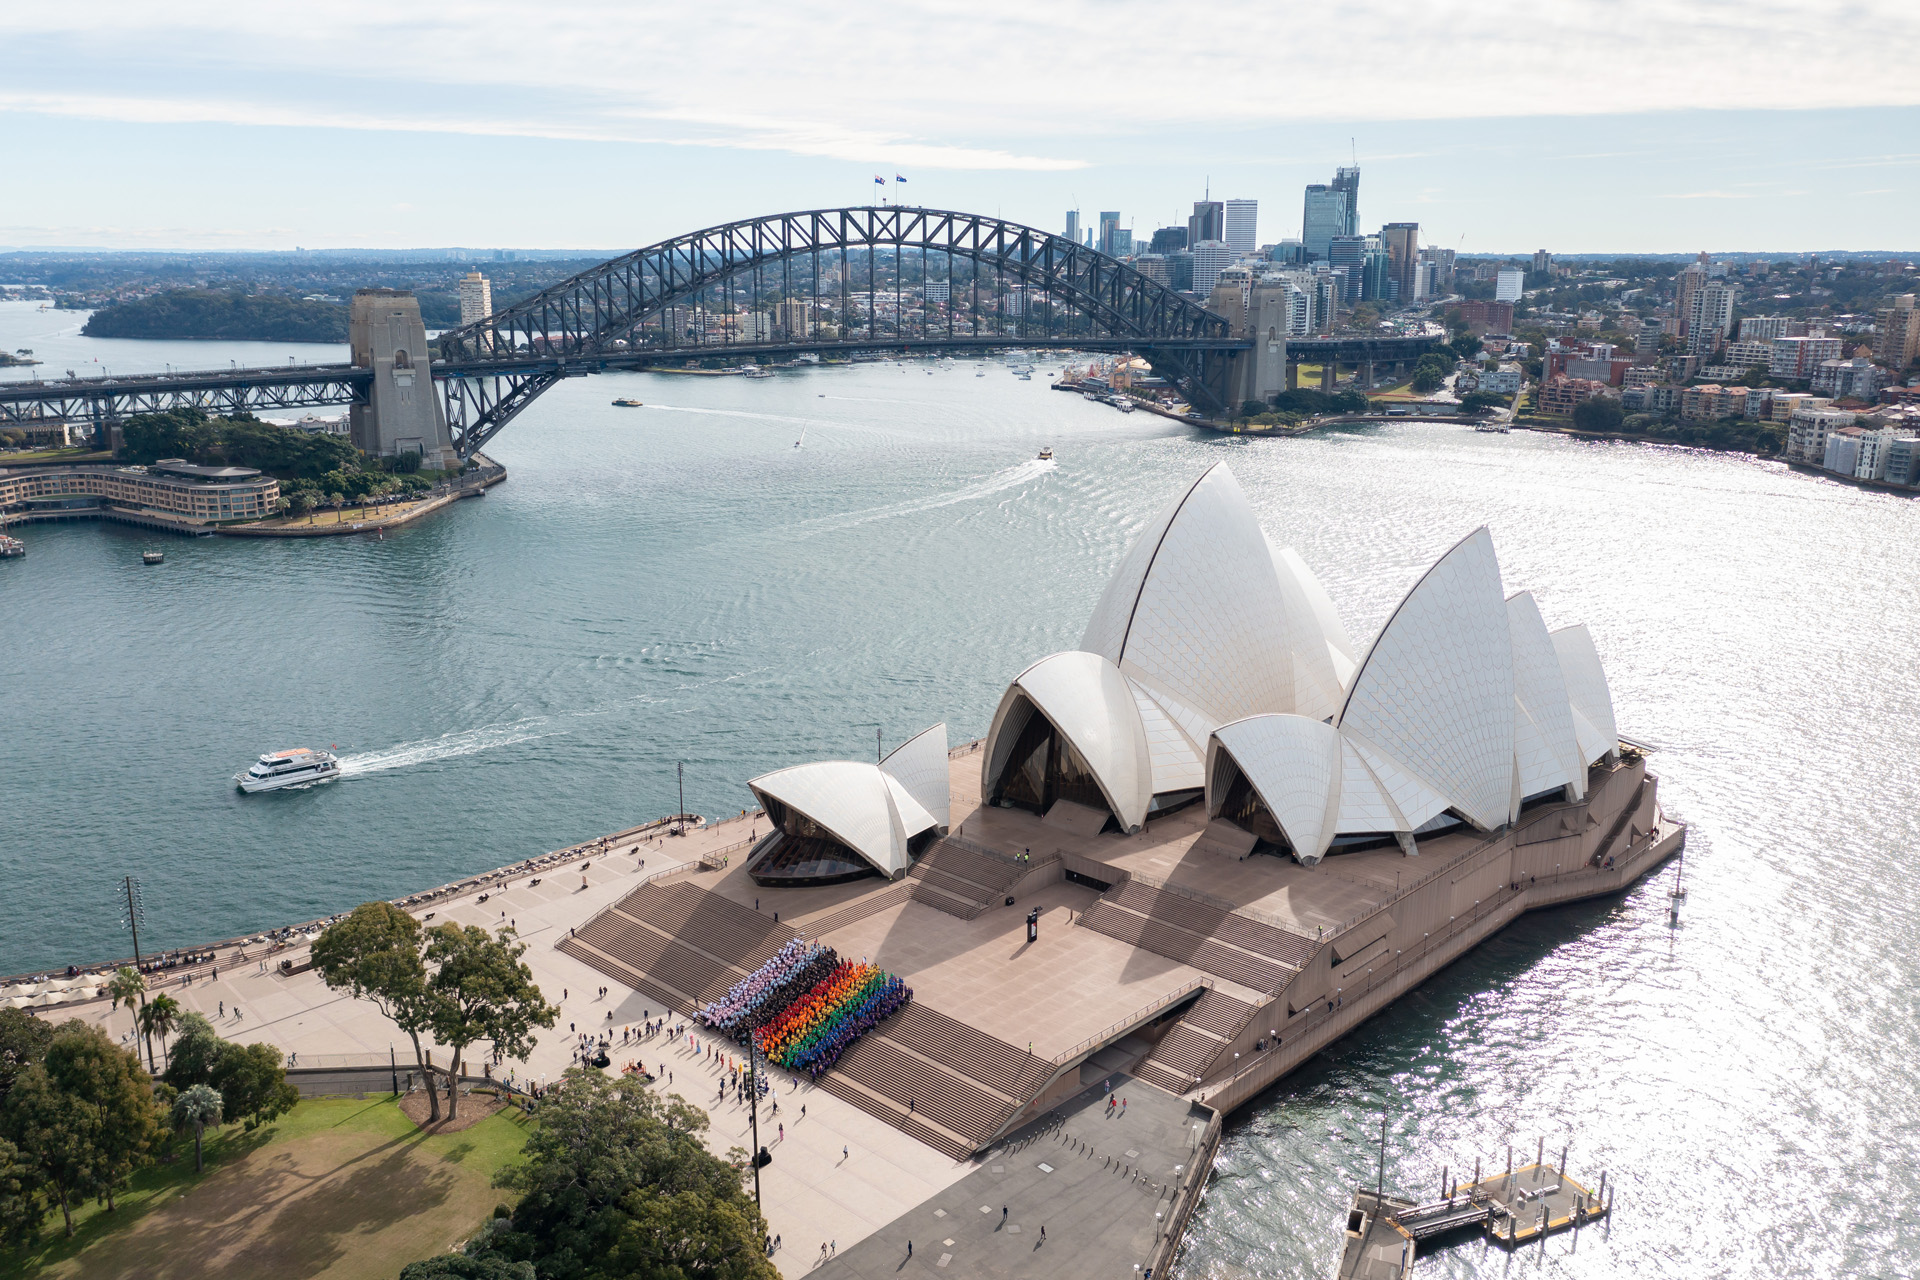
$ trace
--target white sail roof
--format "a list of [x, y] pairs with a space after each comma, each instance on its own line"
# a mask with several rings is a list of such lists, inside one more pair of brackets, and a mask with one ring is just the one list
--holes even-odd
[[1522, 591], [1507, 600], [1510, 639], [1513, 653], [1515, 690], [1515, 783], [1511, 816], [1517, 817], [1520, 800], [1558, 787], [1570, 786], [1575, 799], [1585, 794], [1586, 762], [1581, 759], [1573, 715], [1557, 654], [1533, 595]]
[[1262, 715], [1223, 725], [1210, 738], [1207, 774], [1209, 816], [1219, 816], [1229, 775], [1224, 767], [1229, 760], [1245, 776], [1292, 845], [1297, 859], [1307, 866], [1318, 862], [1332, 843], [1342, 803], [1343, 741], [1337, 729], [1320, 721], [1296, 715]]
[[886, 876], [893, 877], [910, 866], [909, 839], [937, 825], [934, 816], [909, 793], [903, 784], [874, 764], [824, 760], [777, 770], [751, 780], [748, 785], [764, 807], [773, 800], [805, 815]]
[[1332, 610], [1301, 560], [1271, 545], [1242, 489], [1226, 464], [1215, 464], [1143, 530], [1107, 585], [1082, 637], [1082, 649], [1106, 657], [1171, 713], [1176, 703], [1198, 720], [1183, 726], [1192, 740], [1196, 765], [1207, 735], [1218, 724], [1256, 714], [1297, 712], [1322, 719], [1335, 713], [1343, 687], [1330, 650], [1348, 643], [1337, 623], [1331, 640], [1324, 625]]
[[1374, 642], [1356, 674], [1338, 725], [1370, 757], [1368, 762], [1406, 818], [1417, 826], [1441, 810], [1428, 811], [1433, 793], [1479, 829], [1492, 829], [1509, 820], [1514, 764], [1513, 661], [1504, 596], [1490, 534], [1483, 526], [1442, 556], [1410, 590]]
[[1618, 737], [1609, 685], [1595, 645], [1585, 625], [1575, 625], [1552, 632], [1551, 637], [1558, 658], [1572, 711], [1581, 755], [1587, 764], [1596, 761], [1617, 749]]
[[898, 783], [907, 795], [930, 816], [943, 834], [950, 829], [951, 803], [947, 727], [943, 721], [926, 729], [889, 753], [879, 767]]
[[1100, 655], [1083, 651], [1067, 651], [1048, 656], [1022, 672], [1006, 690], [992, 722], [983, 756], [983, 794], [990, 793], [1032, 711], [1042, 714], [1085, 760], [1123, 831], [1134, 832], [1142, 826], [1153, 795], [1153, 766], [1147, 734], [1131, 686], [1114, 663]]

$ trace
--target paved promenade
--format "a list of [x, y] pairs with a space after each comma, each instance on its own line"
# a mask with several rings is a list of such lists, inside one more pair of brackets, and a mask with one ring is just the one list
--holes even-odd
[[[655, 1085], [709, 1111], [711, 1147], [749, 1146], [749, 1115], [740, 1103], [716, 1104], [720, 1066], [695, 1054], [684, 1039], [668, 1043], [662, 1036], [622, 1050], [618, 1032], [663, 1011], [616, 985], [606, 1001], [595, 995], [608, 979], [553, 947], [569, 930], [626, 895], [647, 875], [696, 864], [702, 855], [747, 840], [753, 819], [733, 819], [677, 837], [665, 836], [513, 879], [479, 904], [476, 893], [415, 908], [421, 918], [492, 927], [512, 922], [529, 946], [525, 957], [541, 989], [563, 1012], [525, 1064], [507, 1064], [518, 1082], [553, 1081], [571, 1065], [575, 1033], [615, 1029], [614, 1068], [636, 1059], [672, 1072], [674, 1083]], [[761, 1140], [774, 1159], [761, 1173], [764, 1213], [785, 1247], [775, 1260], [788, 1277], [807, 1272], [822, 1242], [846, 1248], [969, 1173], [970, 1166], [953, 1161], [884, 1122], [775, 1069], [778, 1115], [762, 1109]], [[411, 1060], [411, 1044], [373, 1006], [330, 991], [313, 970], [286, 978], [270, 971], [282, 959], [304, 962], [305, 947], [277, 952], [263, 973], [257, 961], [184, 985], [163, 976], [155, 987], [210, 1018], [225, 1038], [273, 1043], [306, 1067], [397, 1057], [403, 1080]], [[82, 1017], [133, 1043], [131, 1011], [110, 1011], [105, 1000], [47, 1014]], [[477, 1074], [482, 1046], [469, 1050]], [[718, 878], [701, 872], [695, 884]]]

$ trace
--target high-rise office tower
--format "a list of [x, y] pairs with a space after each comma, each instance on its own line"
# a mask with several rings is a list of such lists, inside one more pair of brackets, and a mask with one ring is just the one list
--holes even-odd
[[1238, 253], [1253, 253], [1257, 246], [1257, 200], [1236, 199], [1223, 202], [1223, 233], [1221, 237]]
[[1351, 214], [1347, 204], [1348, 193], [1324, 184], [1310, 184], [1305, 189], [1302, 238], [1309, 260], [1326, 260], [1331, 237], [1350, 234]]
[[1119, 219], [1120, 215], [1118, 211], [1104, 211], [1099, 214], [1098, 245], [1100, 252], [1117, 257], [1115, 241], [1119, 231]]
[[1360, 168], [1354, 167], [1338, 167], [1331, 187], [1346, 194], [1346, 222], [1340, 234], [1353, 235], [1358, 234], [1358, 190], [1360, 178]]
[[1080, 214], [1078, 210], [1070, 210], [1066, 212], [1064, 238], [1076, 244], [1080, 243]]
[[1165, 254], [1187, 248], [1188, 242], [1186, 228], [1174, 226], [1160, 228], [1155, 231], [1151, 239], [1149, 251], [1156, 254]]
[[1344, 235], [1331, 238], [1326, 258], [1329, 267], [1346, 269], [1343, 288], [1343, 301], [1350, 302], [1359, 300], [1364, 274], [1364, 266], [1367, 253], [1366, 237], [1355, 235]]
[[1205, 200], [1194, 202], [1194, 210], [1188, 224], [1188, 244], [1191, 249], [1204, 240], [1224, 240], [1224, 215], [1223, 202]]
[[1418, 255], [1419, 224], [1414, 222], [1395, 222], [1384, 225], [1381, 232], [1382, 246], [1389, 256], [1395, 288], [1395, 299], [1404, 304], [1417, 299], [1415, 268]]
[[1201, 240], [1192, 246], [1192, 292], [1204, 298], [1210, 295], [1219, 276], [1232, 262], [1234, 255], [1230, 246], [1223, 239]]

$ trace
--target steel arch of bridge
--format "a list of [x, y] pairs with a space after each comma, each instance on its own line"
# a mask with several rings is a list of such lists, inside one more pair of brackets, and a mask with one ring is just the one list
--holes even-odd
[[[436, 376], [447, 379], [446, 406], [460, 451], [469, 455], [558, 378], [612, 366], [683, 356], [878, 347], [976, 347], [1058, 343], [1138, 350], [1200, 402], [1217, 406], [1220, 359], [1248, 345], [1230, 336], [1228, 320], [1108, 256], [1044, 231], [994, 217], [899, 206], [869, 206], [775, 214], [707, 228], [635, 251], [570, 278], [483, 320], [441, 335]], [[1018, 282], [1032, 296], [1064, 308], [1081, 323], [1059, 326], [1049, 305], [1046, 323], [1017, 325], [1016, 332], [983, 332], [977, 305], [965, 323], [956, 324], [950, 300], [943, 326], [908, 335], [880, 331], [872, 258], [869, 262], [867, 330], [853, 338], [845, 274], [838, 286], [840, 338], [753, 342], [667, 343], [643, 328], [669, 311], [745, 274], [833, 254], [845, 265], [853, 253], [892, 250], [897, 300], [911, 250], [968, 260]]]

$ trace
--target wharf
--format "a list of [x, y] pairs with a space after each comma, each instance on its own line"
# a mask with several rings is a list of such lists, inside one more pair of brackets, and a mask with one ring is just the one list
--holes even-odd
[[1443, 1178], [1442, 1196], [1422, 1204], [1367, 1188], [1355, 1189], [1335, 1280], [1406, 1280], [1423, 1243], [1455, 1239], [1478, 1227], [1491, 1240], [1509, 1248], [1520, 1248], [1556, 1233], [1606, 1218], [1612, 1211], [1603, 1176], [1598, 1192], [1566, 1176], [1564, 1151], [1557, 1166], [1541, 1160], [1513, 1169], [1510, 1151], [1508, 1171], [1460, 1184]]

